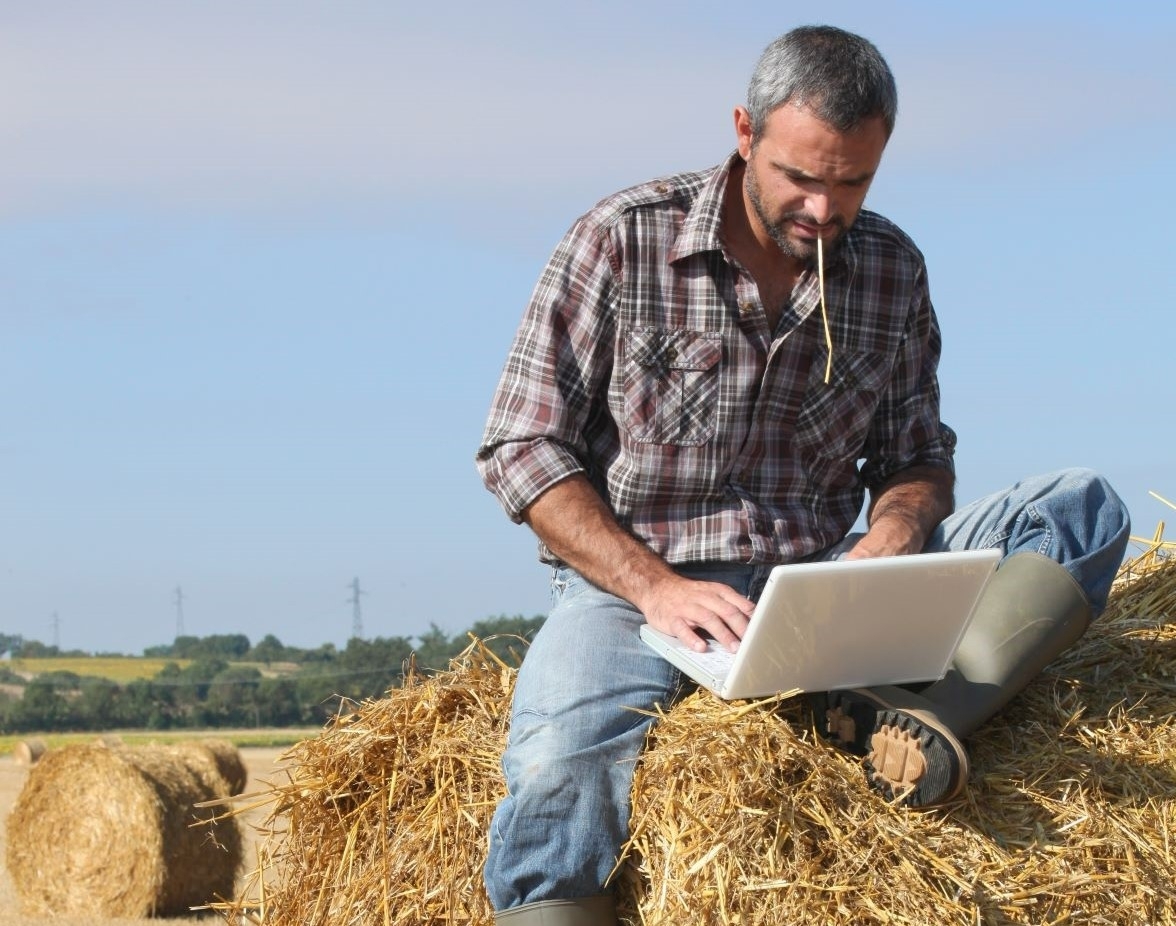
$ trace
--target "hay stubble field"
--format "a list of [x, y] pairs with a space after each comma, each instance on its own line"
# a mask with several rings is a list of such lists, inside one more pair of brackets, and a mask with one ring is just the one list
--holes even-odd
[[[91, 917], [62, 917], [49, 920], [22, 915], [18, 899], [6, 866], [0, 866], [0, 922], [7, 926], [44, 926], [48, 921], [57, 926], [141, 926], [150, 923], [195, 923], [216, 924], [224, 921], [219, 915], [209, 914], [175, 917], [163, 920]], [[16, 762], [11, 755], [0, 756], [0, 832], [0, 861], [5, 857], [7, 845], [7, 821], [29, 772], [29, 768]], [[240, 751], [249, 775], [245, 794], [268, 790], [267, 781], [272, 781], [279, 772], [287, 747], [244, 747]], [[244, 826], [246, 874], [253, 866], [256, 856], [253, 850], [258, 838], [253, 824], [260, 823], [267, 811], [263, 808], [242, 815]]]

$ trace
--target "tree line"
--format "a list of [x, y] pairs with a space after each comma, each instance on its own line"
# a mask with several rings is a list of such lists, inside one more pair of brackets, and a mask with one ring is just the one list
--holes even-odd
[[[169, 660], [153, 678], [123, 682], [65, 671], [35, 673], [31, 679], [13, 670], [11, 661], [0, 664], [0, 733], [244, 727], [318, 726], [336, 714], [344, 703], [376, 698], [402, 683], [408, 671], [427, 672], [443, 669], [476, 638], [511, 666], [517, 664], [544, 617], [495, 617], [476, 622], [467, 632], [450, 637], [435, 625], [415, 640], [405, 637], [350, 639], [341, 651], [329, 643], [310, 650], [286, 646], [272, 634], [253, 645], [246, 635], [180, 636], [171, 644], [145, 649], [142, 656]], [[9, 650], [27, 671], [37, 658], [89, 656], [15, 638]]]

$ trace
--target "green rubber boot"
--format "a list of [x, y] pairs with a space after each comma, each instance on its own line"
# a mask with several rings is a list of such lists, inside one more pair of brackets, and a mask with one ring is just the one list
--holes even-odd
[[963, 791], [968, 777], [968, 757], [962, 741], [1007, 704], [1055, 658], [1084, 635], [1093, 614], [1081, 587], [1061, 564], [1035, 553], [1020, 553], [1005, 560], [989, 582], [947, 675], [918, 693], [894, 685], [828, 693], [823, 733], [839, 747], [865, 757], [872, 787], [906, 806], [933, 806], [951, 801]]
[[592, 897], [570, 900], [556, 900], [542, 901], [526, 904], [495, 913], [495, 926], [617, 926], [615, 902], [611, 894]]

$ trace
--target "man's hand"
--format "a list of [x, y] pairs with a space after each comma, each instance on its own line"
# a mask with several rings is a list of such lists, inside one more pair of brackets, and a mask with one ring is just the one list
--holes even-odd
[[700, 630], [733, 653], [746, 631], [755, 604], [723, 583], [692, 580], [673, 574], [652, 585], [640, 601], [633, 601], [653, 628], [676, 637], [697, 652], [704, 652], [708, 645]]
[[845, 554], [844, 559], [849, 560], [900, 555], [919, 552], [923, 547], [917, 543], [919, 532], [913, 530], [904, 522], [892, 519], [878, 521], [871, 525], [868, 531], [859, 538], [854, 546]]
[[928, 466], [919, 466], [903, 470], [872, 494], [869, 516], [869, 529], [846, 555], [845, 560], [918, 553], [923, 549], [931, 533], [954, 508], [953, 493], [954, 478], [949, 470]]
[[745, 631], [754, 604], [722, 583], [695, 581], [680, 576], [655, 552], [620, 526], [604, 501], [584, 476], [576, 474], [550, 487], [523, 512], [523, 517], [544, 543], [561, 559], [595, 585], [634, 604], [654, 628], [677, 637], [696, 651], [704, 651], [708, 645], [698, 631], [704, 631], [732, 651]]

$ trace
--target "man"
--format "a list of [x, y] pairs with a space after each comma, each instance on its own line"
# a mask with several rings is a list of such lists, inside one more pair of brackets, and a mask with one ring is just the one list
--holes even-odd
[[[504, 765], [508, 794], [494, 814], [485, 878], [500, 925], [585, 926], [617, 922], [606, 882], [628, 833], [630, 779], [651, 719], [637, 710], [669, 705], [688, 689], [681, 675], [638, 639], [642, 621], [702, 649], [707, 636], [735, 649], [772, 565], [806, 558], [866, 557], [994, 546], [1006, 553], [948, 677], [918, 693], [902, 687], [831, 693], [817, 724], [834, 743], [862, 756], [874, 787], [912, 806], [933, 806], [958, 796], [969, 771], [962, 741], [1077, 637], [1104, 604], [1129, 533], [1125, 509], [1103, 478], [1082, 469], [1033, 478], [952, 514], [954, 433], [940, 421], [937, 371], [941, 340], [920, 252], [898, 227], [861, 208], [895, 121], [896, 93], [889, 67], [869, 41], [830, 27], [805, 27], [786, 34], [766, 49], [751, 80], [747, 105], [734, 110], [737, 151], [717, 168], [645, 184], [607, 198], [574, 224], [542, 273], [511, 350], [477, 457], [482, 476], [512, 518], [530, 525], [553, 572], [553, 605], [519, 672]], [[848, 537], [869, 489], [868, 531]]]

